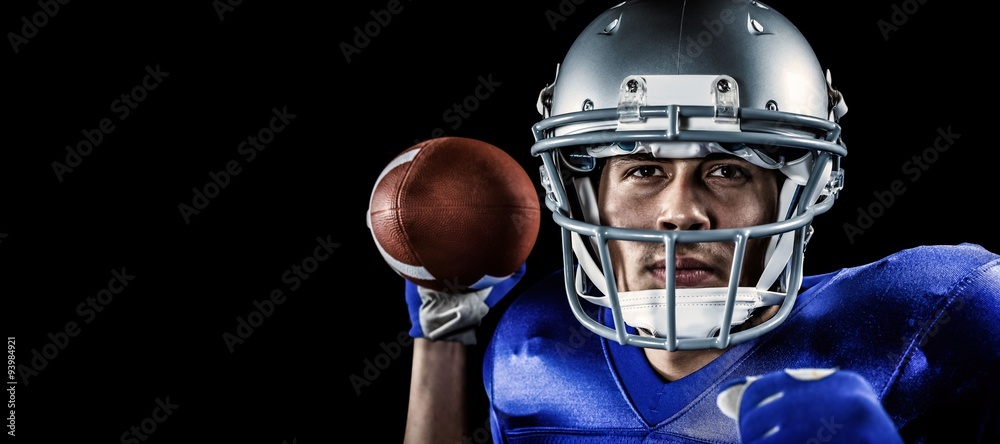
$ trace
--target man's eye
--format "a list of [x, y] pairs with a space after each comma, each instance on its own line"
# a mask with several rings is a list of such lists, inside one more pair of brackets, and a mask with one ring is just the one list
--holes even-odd
[[721, 177], [728, 178], [735, 178], [746, 177], [747, 175], [746, 171], [741, 168], [731, 165], [719, 165], [711, 170], [709, 174], [711, 176]]
[[644, 177], [651, 177], [660, 175], [664, 175], [663, 174], [660, 168], [656, 166], [648, 165], [644, 165], [633, 168], [629, 173], [629, 176]]

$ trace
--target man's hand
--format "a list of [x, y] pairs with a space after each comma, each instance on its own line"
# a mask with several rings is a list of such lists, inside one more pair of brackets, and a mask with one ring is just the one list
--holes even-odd
[[406, 281], [406, 300], [408, 305], [412, 326], [409, 333], [413, 338], [424, 337], [431, 340], [444, 340], [460, 342], [469, 345], [476, 344], [476, 329], [490, 309], [506, 295], [524, 275], [527, 265], [523, 265], [511, 276], [486, 288], [462, 290], [456, 289], [440, 291], [425, 288]]
[[787, 369], [766, 374], [732, 381], [724, 385], [717, 398], [718, 407], [728, 416], [737, 420], [742, 443], [820, 442], [825, 443], [903, 443], [894, 424], [882, 407], [870, 384], [856, 373], [834, 369]]

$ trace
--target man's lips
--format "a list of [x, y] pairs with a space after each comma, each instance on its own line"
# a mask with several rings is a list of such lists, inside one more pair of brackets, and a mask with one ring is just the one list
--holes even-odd
[[[675, 262], [675, 285], [678, 287], [696, 287], [705, 286], [705, 283], [714, 276], [714, 269], [698, 259], [690, 258], [678, 258]], [[666, 272], [665, 261], [660, 260], [646, 267], [660, 282], [665, 284], [666, 280]]]

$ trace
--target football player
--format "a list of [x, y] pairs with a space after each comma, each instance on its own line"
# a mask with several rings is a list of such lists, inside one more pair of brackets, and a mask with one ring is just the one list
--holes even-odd
[[[984, 442], [998, 437], [1000, 352], [1000, 256], [973, 244], [915, 247], [866, 265], [815, 276], [803, 276], [804, 253], [814, 217], [831, 209], [844, 182], [841, 160], [849, 152], [839, 133], [847, 104], [797, 26], [767, 4], [751, 0], [628, 0], [603, 12], [579, 35], [539, 96], [533, 155], [540, 159], [546, 206], [561, 231], [565, 267], [515, 296], [500, 317], [484, 352], [483, 383], [490, 402], [490, 431], [494, 442], [949, 442]], [[465, 424], [467, 347], [476, 342], [462, 327], [471, 325], [518, 282], [520, 272], [497, 286], [474, 293], [452, 294], [407, 286], [415, 344], [406, 436], [407, 442], [462, 442]]]

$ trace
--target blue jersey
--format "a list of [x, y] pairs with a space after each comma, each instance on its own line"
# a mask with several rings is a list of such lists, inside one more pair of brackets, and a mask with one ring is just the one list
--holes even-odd
[[[715, 402], [721, 385], [730, 380], [787, 368], [838, 368], [857, 372], [871, 383], [883, 405], [907, 442], [976, 442], [981, 437], [1000, 437], [1000, 381], [1000, 309], [1000, 256], [975, 245], [929, 246], [905, 250], [867, 265], [805, 278], [793, 311], [779, 327], [753, 340], [733, 346], [710, 364], [677, 381], [666, 382], [653, 371], [640, 348], [621, 345], [590, 332], [575, 319], [568, 304], [561, 270], [515, 298], [500, 319], [484, 356], [483, 375], [491, 410], [492, 432], [495, 443], [543, 442], [548, 443], [739, 442], [738, 424], [720, 411]], [[596, 317], [610, 326], [610, 311], [594, 306]]]

